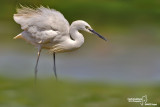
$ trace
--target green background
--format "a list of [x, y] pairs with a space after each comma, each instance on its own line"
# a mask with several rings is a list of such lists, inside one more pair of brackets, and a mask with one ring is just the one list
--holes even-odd
[[[140, 98], [146, 94], [148, 97], [148, 103], [154, 103], [158, 104], [157, 107], [160, 105], [160, 88], [159, 84], [160, 80], [159, 66], [160, 62], [159, 56], [160, 38], [160, 0], [1, 0], [0, 3], [0, 61], [0, 107], [141, 107], [140, 103], [129, 103], [126, 98]], [[31, 6], [35, 7], [40, 5], [52, 7], [63, 13], [63, 14], [70, 24], [74, 21], [79, 19], [87, 21], [94, 29], [109, 40], [107, 43], [91, 35], [84, 32], [85, 38], [85, 43], [81, 50], [71, 53], [67, 53], [58, 55], [59, 59], [58, 68], [60, 81], [56, 82], [52, 77], [43, 78], [42, 73], [38, 80], [37, 86], [35, 86], [33, 76], [33, 70], [35, 62], [37, 49], [21, 40], [13, 40], [13, 37], [21, 32], [20, 26], [14, 22], [13, 17], [19, 4], [26, 6]], [[90, 63], [96, 61], [97, 71], [95, 71], [102, 75], [98, 76], [95, 72], [95, 78], [89, 80], [81, 78], [74, 77], [74, 75], [71, 77], [62, 74], [66, 72], [62, 72], [60, 59], [61, 60], [65, 59], [68, 66], [73, 64], [74, 62], [67, 63], [67, 60], [74, 59], [83, 65], [75, 67], [80, 69], [81, 68], [88, 69], [94, 66], [84, 65], [86, 64], [84, 59], [88, 57]], [[26, 62], [25, 63], [27, 54], [35, 60], [30, 61], [31, 65]], [[47, 62], [53, 58], [49, 58], [47, 52], [42, 55], [46, 55]], [[114, 78], [104, 76], [113, 72]], [[26, 78], [25, 76], [25, 72], [30, 72]], [[113, 66], [114, 69], [109, 70], [109, 66]], [[79, 72], [74, 67], [73, 72]], [[82, 71], [83, 73], [82, 77], [85, 77], [85, 72]], [[89, 73], [89, 78], [92, 77], [92, 73]], [[14, 55], [18, 57], [19, 59], [14, 59]], [[24, 63], [19, 63], [20, 58]], [[25, 69], [29, 66], [30, 71]], [[16, 66], [22, 69], [15, 69]], [[148, 65], [150, 69], [145, 69]], [[132, 71], [128, 67], [136, 70]], [[105, 71], [105, 75], [100, 72]], [[126, 73], [121, 71], [126, 70]], [[124, 75], [120, 76], [122, 72]], [[102, 76], [104, 79], [100, 80]], [[107, 68], [103, 67], [107, 65]], [[53, 66], [49, 66], [48, 68]]]

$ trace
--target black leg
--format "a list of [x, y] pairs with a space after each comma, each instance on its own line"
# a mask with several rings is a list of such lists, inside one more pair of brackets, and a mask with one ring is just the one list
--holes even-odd
[[38, 55], [35, 68], [35, 84], [37, 80], [37, 76], [38, 68], [37, 70], [39, 59], [41, 52], [41, 48], [38, 48], [38, 54], [37, 52]]
[[53, 61], [54, 65], [53, 68], [56, 79], [57, 81], [58, 77], [57, 79], [56, 67], [56, 64], [55, 59], [56, 61], [55, 56], [55, 51], [53, 54]]

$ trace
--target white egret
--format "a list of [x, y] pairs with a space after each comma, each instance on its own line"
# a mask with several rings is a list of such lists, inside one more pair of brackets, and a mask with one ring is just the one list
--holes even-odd
[[54, 73], [57, 80], [56, 68], [55, 61], [55, 54], [57, 53], [71, 51], [75, 50], [81, 47], [81, 46], [84, 42], [84, 38], [82, 34], [77, 31], [82, 30], [83, 30], [87, 32], [95, 34], [106, 41], [106, 39], [102, 36], [93, 30], [89, 24], [87, 22], [80, 20], [74, 21], [70, 26], [68, 22], [60, 12], [55, 10], [55, 9], [46, 8], [42, 6], [35, 9], [33, 8], [21, 6], [22, 7], [17, 9], [17, 14], [14, 14], [13, 19], [14, 17], [15, 22], [21, 25], [21, 29], [24, 31], [20, 33], [20, 34], [14, 37], [14, 39], [20, 38], [23, 39], [38, 48], [38, 55], [35, 68], [35, 81], [37, 77], [37, 68], [40, 55], [42, 49], [48, 49], [50, 50], [48, 51], [53, 53], [54, 67]]

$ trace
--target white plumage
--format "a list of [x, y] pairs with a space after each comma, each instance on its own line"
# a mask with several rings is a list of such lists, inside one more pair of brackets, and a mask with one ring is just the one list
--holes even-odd
[[[87, 31], [87, 32], [96, 34], [96, 35], [105, 40], [107, 40], [106, 39], [93, 30], [87, 22], [81, 20], [75, 21], [70, 26], [68, 22], [61, 13], [53, 9], [47, 8], [46, 8], [42, 6], [36, 9], [31, 8], [27, 7], [21, 6], [21, 8], [17, 9], [17, 14], [14, 14], [14, 18], [15, 22], [21, 25], [21, 30], [22, 28], [23, 32], [16, 36], [14, 39], [21, 38], [34, 45], [38, 48], [38, 56], [36, 65], [35, 70], [35, 77], [37, 72], [37, 67], [41, 49], [45, 48], [51, 50], [49, 51], [54, 53], [54, 59], [55, 57], [55, 53], [62, 52], [71, 51], [79, 48], [84, 42], [84, 38], [82, 34], [78, 32], [78, 30], [82, 30]], [[56, 69], [54, 69], [56, 76]]]
[[68, 36], [69, 32], [69, 24], [68, 22], [61, 13], [53, 9], [52, 9], [41, 7], [37, 9], [36, 10], [28, 7], [22, 7], [21, 9], [17, 9], [17, 14], [14, 14], [14, 19], [16, 22], [17, 23], [21, 25], [21, 27], [24, 31], [21, 33], [23, 38], [27, 41], [37, 46], [42, 46], [42, 48], [47, 48], [52, 49], [52, 48], [55, 44], [56, 43], [63, 41], [63, 37], [66, 36]]

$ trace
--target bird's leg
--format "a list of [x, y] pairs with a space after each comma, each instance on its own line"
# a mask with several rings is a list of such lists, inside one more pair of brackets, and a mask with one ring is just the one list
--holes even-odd
[[41, 51], [41, 47], [38, 48], [38, 54], [37, 52], [38, 55], [35, 68], [35, 84], [37, 80], [37, 75], [38, 69], [37, 68], [38, 64]]
[[57, 75], [56, 70], [56, 66], [55, 59], [56, 61], [55, 56], [55, 51], [53, 54], [53, 61], [54, 65], [53, 68], [56, 79], [57, 81]]

